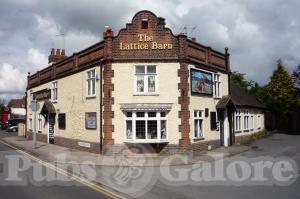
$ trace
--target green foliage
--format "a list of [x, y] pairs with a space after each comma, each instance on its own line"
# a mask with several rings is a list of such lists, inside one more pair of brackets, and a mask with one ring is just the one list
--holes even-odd
[[265, 94], [263, 97], [269, 109], [276, 114], [277, 113], [285, 114], [289, 113], [293, 111], [293, 109], [297, 103], [296, 93], [296, 89], [293, 82], [291, 75], [288, 72], [283, 65], [281, 60], [278, 60], [277, 64], [277, 68], [273, 73], [270, 79], [272, 79], [271, 80], [265, 89]]
[[300, 87], [300, 63], [297, 67], [297, 69], [293, 71], [292, 77], [295, 84], [299, 87]]
[[255, 140], [267, 137], [270, 133], [265, 129], [262, 130], [256, 133], [253, 133], [250, 137], [250, 141], [255, 141]]
[[245, 76], [246, 75], [237, 71], [233, 71], [230, 75], [230, 78], [231, 82], [236, 84], [242, 88], [246, 91], [248, 92], [251, 88], [252, 86], [253, 88], [254, 82], [252, 80], [248, 81], [246, 80]]

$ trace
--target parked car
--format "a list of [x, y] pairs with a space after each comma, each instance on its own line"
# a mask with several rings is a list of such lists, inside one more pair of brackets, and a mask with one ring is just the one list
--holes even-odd
[[9, 121], [8, 119], [7, 130], [9, 132], [17, 132], [18, 130], [18, 124], [21, 123], [25, 124], [25, 120], [23, 119], [10, 119]]

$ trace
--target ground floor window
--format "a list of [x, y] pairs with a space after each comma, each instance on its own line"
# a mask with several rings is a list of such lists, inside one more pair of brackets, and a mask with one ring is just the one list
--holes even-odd
[[250, 118], [249, 111], [244, 111], [244, 130], [248, 130], [249, 128], [249, 124]]
[[129, 140], [163, 140], [167, 139], [167, 121], [166, 112], [126, 112], [126, 139]]
[[33, 130], [32, 118], [29, 118], [29, 129], [32, 130]]
[[260, 115], [258, 115], [257, 120], [257, 128], [260, 129], [261, 127], [261, 119]]
[[38, 131], [41, 131], [42, 129], [42, 116], [40, 113], [38, 116]]
[[201, 110], [195, 110], [194, 113], [194, 138], [203, 138], [203, 111]]
[[241, 131], [241, 111], [236, 111], [235, 114], [235, 119], [234, 117], [235, 121], [234, 119], [235, 126], [235, 130], [236, 132]]

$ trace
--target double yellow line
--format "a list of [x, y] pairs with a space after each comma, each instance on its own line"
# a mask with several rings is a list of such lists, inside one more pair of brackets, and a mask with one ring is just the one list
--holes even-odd
[[0, 140], [1, 143], [15, 150], [19, 153], [25, 155], [30, 158], [30, 159], [39, 163], [48, 168], [53, 170], [78, 182], [90, 188], [107, 196], [111, 198], [121, 199], [126, 198], [108, 189], [103, 186], [98, 185], [86, 179], [73, 174], [50, 163], [44, 161], [32, 155], [13, 146], [7, 143]]

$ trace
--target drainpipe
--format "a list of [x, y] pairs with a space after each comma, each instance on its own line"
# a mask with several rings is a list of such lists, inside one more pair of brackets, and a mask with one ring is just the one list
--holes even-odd
[[103, 150], [103, 131], [102, 133], [103, 129], [102, 127], [103, 123], [103, 118], [102, 114], [103, 110], [103, 101], [102, 97], [103, 81], [103, 63], [104, 59], [101, 59], [100, 62], [100, 154], [102, 154]]

